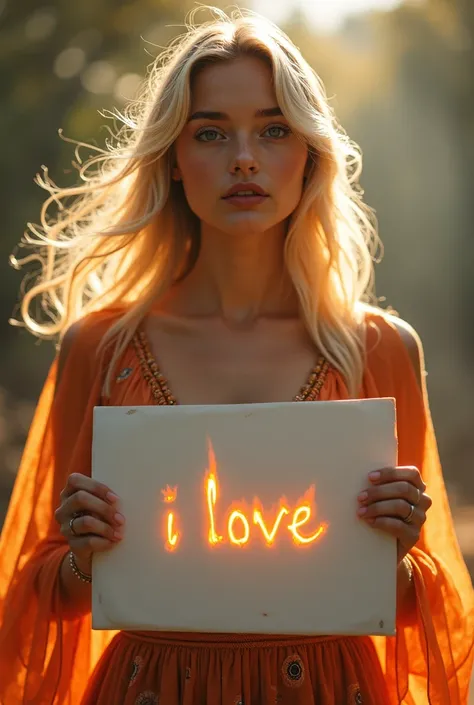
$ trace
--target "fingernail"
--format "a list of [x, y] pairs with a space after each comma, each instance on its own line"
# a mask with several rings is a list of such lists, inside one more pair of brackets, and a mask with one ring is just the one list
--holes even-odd
[[380, 479], [381, 475], [380, 471], [374, 471], [370, 473], [369, 472], [369, 477], [372, 481], [376, 481]]
[[363, 502], [367, 500], [368, 496], [368, 492], [364, 491], [365, 492], [361, 492], [358, 496], [358, 500], [361, 502]]
[[106, 499], [111, 503], [117, 502], [119, 499], [119, 497], [114, 493], [110, 491], [106, 493]]
[[363, 507], [358, 509], [358, 515], [360, 516], [364, 515], [367, 511], [367, 508]]
[[123, 534], [122, 533], [118, 531], [114, 531], [114, 538], [117, 540], [121, 540], [123, 538]]
[[375, 523], [375, 518], [369, 518], [365, 520], [367, 521], [366, 522], [372, 525]]
[[114, 516], [114, 521], [118, 524], [124, 524], [125, 520], [125, 518], [120, 513], [116, 513]]

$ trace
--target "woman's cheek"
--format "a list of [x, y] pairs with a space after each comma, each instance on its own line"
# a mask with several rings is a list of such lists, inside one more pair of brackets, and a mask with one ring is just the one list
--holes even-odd
[[201, 157], [189, 157], [182, 163], [181, 170], [183, 184], [187, 194], [198, 197], [202, 194], [207, 195], [215, 190], [220, 195], [219, 186], [216, 182], [215, 166], [209, 165], [208, 160]]

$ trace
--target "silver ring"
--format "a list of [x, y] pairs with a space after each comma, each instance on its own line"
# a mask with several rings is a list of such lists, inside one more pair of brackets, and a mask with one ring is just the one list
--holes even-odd
[[415, 505], [411, 504], [410, 505], [410, 511], [407, 517], [402, 520], [407, 524], [410, 524], [412, 521], [415, 510]]
[[76, 519], [84, 515], [84, 512], [75, 512], [72, 516], [69, 522], [69, 527], [71, 532], [73, 536], [78, 537], [82, 536], [81, 535], [81, 534], [76, 533], [76, 532], [73, 525], [75, 520]]
[[73, 536], [77, 537], [80, 535], [76, 533], [73, 524], [77, 517], [76, 515], [73, 515], [70, 520], [69, 523], [69, 527], [71, 532]]

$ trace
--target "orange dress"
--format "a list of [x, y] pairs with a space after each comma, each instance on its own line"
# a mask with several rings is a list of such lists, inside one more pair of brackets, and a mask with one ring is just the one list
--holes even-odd
[[[433, 501], [419, 544], [409, 553], [414, 573], [417, 609], [413, 615], [398, 615], [396, 637], [294, 637], [91, 631], [90, 614], [65, 612], [58, 579], [59, 567], [68, 549], [53, 516], [69, 472], [90, 473], [93, 407], [98, 404], [133, 405], [156, 403], [150, 381], [145, 379], [134, 345], [128, 347], [114, 372], [111, 396], [105, 401], [101, 396], [105, 360], [96, 354], [98, 343], [107, 327], [118, 317], [117, 311], [102, 311], [83, 320], [56, 385], [57, 363], [53, 364], [41, 396], [27, 442], [0, 542], [0, 703], [4, 705], [180, 705], [239, 705], [346, 705], [466, 705], [474, 652], [474, 601], [472, 585], [456, 541], [425, 393], [421, 393], [410, 359], [396, 328], [381, 314], [368, 315], [367, 338], [368, 358], [360, 397], [396, 397], [400, 465], [416, 465], [421, 471]], [[340, 375], [331, 368], [320, 391], [320, 400], [348, 399], [347, 389]]]

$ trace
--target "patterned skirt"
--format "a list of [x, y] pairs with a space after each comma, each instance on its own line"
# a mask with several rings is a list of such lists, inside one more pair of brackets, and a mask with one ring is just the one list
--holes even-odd
[[119, 632], [104, 653], [88, 685], [81, 705], [359, 705], [384, 705], [389, 702], [383, 674], [372, 641], [367, 637], [280, 637], [233, 635], [173, 634], [157, 632]]

